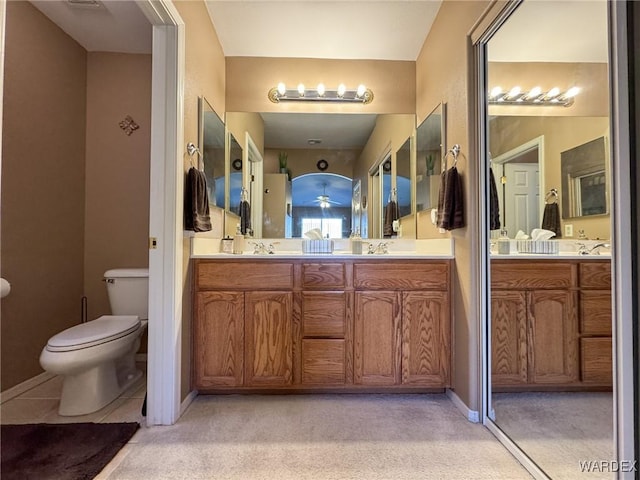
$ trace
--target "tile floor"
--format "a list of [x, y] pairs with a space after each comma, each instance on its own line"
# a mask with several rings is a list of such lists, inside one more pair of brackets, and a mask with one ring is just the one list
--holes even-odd
[[[87, 415], [68, 417], [58, 415], [58, 408], [62, 384], [62, 377], [57, 376], [35, 387], [16, 397], [6, 401], [0, 405], [0, 424], [50, 423], [73, 423], [90, 422], [99, 423], [122, 422], [138, 422], [143, 424], [144, 418], [141, 411], [146, 391], [146, 375], [145, 374], [117, 399], [99, 411]], [[146, 363], [138, 363], [138, 367], [142, 369], [143, 374], [146, 370]]]

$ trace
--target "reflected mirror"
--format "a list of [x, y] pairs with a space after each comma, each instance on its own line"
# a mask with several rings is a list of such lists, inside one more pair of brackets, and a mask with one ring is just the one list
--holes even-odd
[[412, 214], [412, 180], [411, 169], [411, 138], [408, 138], [400, 148], [396, 151], [396, 182], [399, 216], [402, 217]]
[[445, 111], [446, 105], [442, 103], [435, 108], [416, 130], [416, 211], [421, 211], [437, 207], [442, 158], [446, 148], [445, 137], [445, 130], [446, 120]]
[[239, 215], [239, 210], [241, 198], [241, 193], [243, 185], [243, 149], [233, 134], [229, 132], [229, 163], [230, 167], [229, 184], [229, 205], [228, 210], [237, 215]]
[[561, 153], [562, 192], [567, 192], [562, 196], [563, 218], [569, 218], [604, 214], [608, 213], [608, 193], [606, 167], [607, 161], [606, 157], [605, 136], [596, 139], [570, 149]]
[[203, 166], [207, 184], [209, 204], [224, 209], [225, 205], [225, 180], [226, 176], [225, 167], [225, 128], [222, 121], [204, 97], [198, 97], [198, 103], [199, 125], [199, 138], [198, 143], [202, 156]]
[[[606, 199], [610, 181], [605, 153], [609, 119], [608, 50], [607, 1], [601, 0], [586, 2], [542, 2], [528, 0], [509, 6], [511, 13], [486, 43], [486, 71], [477, 72], [485, 81], [487, 159], [491, 159], [500, 210], [487, 198], [487, 224], [498, 216], [502, 228], [506, 225], [511, 239], [519, 228], [529, 235], [531, 227], [554, 229], [564, 239], [609, 239], [611, 229]], [[580, 255], [571, 260], [545, 255], [524, 256], [489, 254], [490, 297], [490, 392], [487, 416], [550, 478], [581, 478], [580, 461], [591, 458], [614, 458], [612, 376], [612, 292], [608, 282], [612, 259]], [[604, 280], [597, 288], [587, 288], [578, 272], [598, 271]], [[558, 106], [563, 93], [574, 87], [581, 89], [568, 106]], [[566, 285], [554, 282], [558, 275], [567, 276]], [[523, 99], [510, 102], [509, 96]]]

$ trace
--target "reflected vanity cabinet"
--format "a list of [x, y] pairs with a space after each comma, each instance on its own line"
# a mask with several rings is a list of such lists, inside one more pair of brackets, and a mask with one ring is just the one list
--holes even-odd
[[451, 361], [450, 266], [450, 260], [416, 260], [402, 262], [393, 260], [270, 260], [224, 260], [194, 259], [193, 386], [202, 392], [291, 390], [306, 391], [337, 391], [439, 389], [449, 386]]
[[494, 390], [561, 389], [566, 387], [590, 389], [597, 385], [603, 387], [611, 384], [611, 312], [610, 263], [606, 261], [545, 261], [541, 260], [523, 261], [506, 259], [491, 261], [491, 319], [492, 383]]

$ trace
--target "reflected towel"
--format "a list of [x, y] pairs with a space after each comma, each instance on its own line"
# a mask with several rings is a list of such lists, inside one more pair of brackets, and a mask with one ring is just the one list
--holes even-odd
[[555, 237], [556, 239], [561, 237], [561, 223], [559, 205], [556, 203], [552, 203], [550, 204], [546, 204], [544, 210], [543, 214], [543, 218], [541, 227], [542, 229], [549, 230], [555, 233]]
[[394, 234], [393, 227], [393, 222], [399, 219], [399, 209], [396, 201], [390, 200], [385, 208], [384, 214], [383, 231], [383, 237], [390, 237]]
[[447, 230], [451, 230], [464, 227], [464, 201], [462, 189], [462, 182], [456, 167], [452, 167], [441, 174], [441, 180], [439, 194], [437, 227]]
[[490, 207], [489, 211], [490, 225], [490, 230], [499, 230], [501, 226], [500, 219], [499, 201], [497, 189], [494, 174], [492, 169], [490, 169]]
[[241, 232], [245, 236], [251, 229], [251, 218], [250, 205], [247, 200], [241, 200], [239, 207], [239, 214], [241, 221], [240, 220]]
[[203, 172], [192, 166], [187, 174], [185, 189], [184, 214], [185, 229], [198, 232], [210, 231], [212, 228], [210, 219], [209, 204], [207, 189], [206, 178]]

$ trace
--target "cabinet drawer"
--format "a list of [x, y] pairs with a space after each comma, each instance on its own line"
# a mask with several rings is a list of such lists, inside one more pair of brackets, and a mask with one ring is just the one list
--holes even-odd
[[403, 263], [354, 264], [354, 288], [362, 290], [420, 290], [424, 289], [431, 290], [447, 290], [449, 286], [449, 263], [410, 263], [404, 264]]
[[200, 290], [213, 289], [237, 289], [246, 290], [266, 289], [270, 290], [293, 289], [293, 265], [289, 263], [282, 263], [270, 262], [266, 263], [240, 262], [229, 262], [215, 261], [213, 262], [197, 262], [195, 276], [196, 288]]
[[321, 264], [302, 264], [302, 288], [311, 288], [316, 287], [325, 289], [336, 288], [344, 288], [345, 284], [345, 265], [341, 263], [330, 264], [325, 263]]
[[594, 261], [592, 262], [584, 262], [580, 264], [580, 287], [585, 288], [590, 288], [609, 289], [611, 286], [611, 267], [610, 262], [604, 261]]
[[302, 292], [302, 333], [304, 337], [330, 337], [339, 338], [344, 337], [345, 332], [346, 308], [346, 294], [342, 292]]
[[612, 345], [611, 338], [601, 337], [599, 338], [585, 338], [581, 339], [581, 373], [582, 381], [598, 383], [612, 384]]
[[524, 262], [513, 260], [506, 260], [501, 262], [491, 261], [491, 287], [495, 289], [503, 289], [512, 288], [527, 289], [531, 288], [540, 289], [547, 289], [567, 288], [577, 285], [577, 269], [575, 264], [568, 263], [552, 262], [540, 262], [536, 261]]
[[302, 342], [302, 384], [344, 384], [346, 379], [345, 374], [345, 341], [338, 339], [304, 339]]
[[600, 335], [611, 336], [612, 332], [612, 314], [611, 295], [610, 291], [582, 291], [580, 294], [580, 330], [582, 334], [591, 335]]

